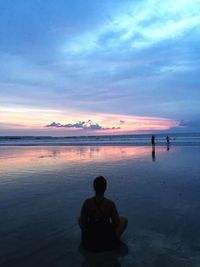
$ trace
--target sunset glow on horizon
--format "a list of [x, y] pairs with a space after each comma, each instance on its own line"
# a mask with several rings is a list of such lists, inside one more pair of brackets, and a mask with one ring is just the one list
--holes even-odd
[[9, 135], [46, 135], [57, 136], [122, 134], [164, 132], [200, 132], [200, 107], [199, 103], [200, 95], [199, 65], [200, 49], [200, 0], [167, 1], [155, 0], [143, 0], [139, 1], [127, 0], [122, 1], [110, 0], [95, 1], [91, 0], [47, 1], [24, 0], [18, 1], [2, 0], [0, 4], [1, 13], [0, 20], [1, 25], [0, 34], [0, 58], [1, 62], [0, 77], [0, 136]]
[[[2, 126], [10, 128], [10, 132], [18, 130], [23, 135], [33, 133], [39, 135], [47, 135], [51, 134], [56, 136], [75, 135], [114, 134], [128, 134], [156, 130], [161, 131], [170, 129], [173, 127], [179, 127], [179, 122], [175, 120], [156, 117], [134, 116], [119, 114], [107, 114], [101, 113], [89, 114], [91, 113], [81, 114], [76, 113], [75, 115], [71, 114], [68, 116], [57, 110], [44, 110], [40, 109], [18, 108], [0, 108], [1, 124]], [[52, 123], [52, 115], [55, 121]]]

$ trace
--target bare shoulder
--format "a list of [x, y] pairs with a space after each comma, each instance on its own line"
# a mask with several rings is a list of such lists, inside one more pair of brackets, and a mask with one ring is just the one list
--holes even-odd
[[91, 205], [93, 201], [93, 197], [85, 199], [84, 203], [82, 204], [85, 206], [90, 206]]
[[116, 206], [114, 202], [114, 201], [111, 200], [106, 198], [106, 205], [107, 205], [111, 208], [115, 208]]

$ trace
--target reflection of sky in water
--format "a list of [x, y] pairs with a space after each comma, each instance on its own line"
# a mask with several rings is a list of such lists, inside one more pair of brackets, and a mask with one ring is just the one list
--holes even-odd
[[[137, 147], [131, 146], [90, 146], [86, 147], [85, 146], [81, 147], [16, 147], [1, 147], [0, 150], [1, 151], [0, 158], [0, 172], [14, 172], [18, 170], [22, 170], [35, 169], [35, 171], [41, 171], [41, 169], [50, 169], [66, 167], [70, 167], [70, 165], [81, 163], [82, 164], [90, 164], [93, 162], [113, 162], [123, 160], [138, 159], [142, 159], [149, 158], [151, 152], [151, 148], [147, 146], [142, 147], [142, 146]], [[166, 149], [162, 147], [158, 147], [156, 153], [163, 153]]]
[[[91, 186], [94, 177], [98, 175], [105, 175], [108, 180], [107, 196], [115, 201], [121, 214], [126, 215], [129, 219], [129, 226], [122, 239], [128, 244], [129, 253], [123, 257], [119, 255], [111, 254], [106, 262], [113, 262], [119, 266], [160, 266], [198, 266], [199, 262], [200, 236], [199, 224], [200, 218], [200, 183], [199, 179], [200, 167], [199, 163], [200, 153], [199, 147], [172, 147], [155, 147], [155, 162], [152, 158], [152, 147], [110, 146], [103, 147], [18, 147], [0, 148], [0, 207], [1, 211], [0, 224], [1, 241], [4, 245], [0, 251], [0, 266], [91, 266], [91, 262], [96, 262], [96, 258], [80, 253], [78, 249], [80, 238], [80, 232], [76, 223], [82, 201], [93, 193]], [[113, 266], [105, 265], [104, 256], [98, 266]]]

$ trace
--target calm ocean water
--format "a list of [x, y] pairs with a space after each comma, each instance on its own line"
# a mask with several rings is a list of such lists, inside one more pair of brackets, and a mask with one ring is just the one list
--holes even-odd
[[[196, 145], [178, 146], [171, 144], [169, 148], [164, 145], [156, 147], [154, 152], [150, 146], [132, 146], [128, 145], [100, 146], [0, 146], [0, 267], [63, 266], [90, 266], [156, 267], [174, 266], [179, 267], [198, 267], [200, 262], [200, 227], [200, 146]], [[80, 231], [76, 222], [79, 215], [81, 205], [84, 199], [93, 194], [91, 185], [93, 180], [97, 175], [104, 175], [108, 181], [107, 197], [113, 199], [117, 204], [120, 214], [127, 216], [129, 220], [129, 226], [122, 239], [128, 245], [128, 253], [119, 252], [105, 253], [101, 255], [95, 255], [79, 250], [80, 238]]]
[[[94, 145], [119, 145], [123, 144], [138, 145], [147, 145], [151, 144], [151, 134], [141, 134], [139, 135], [120, 135], [98, 136], [89, 136], [67, 137], [50, 137], [48, 136], [44, 137], [40, 136], [36, 137], [32, 136], [0, 136], [0, 146], [17, 145], [36, 145]], [[200, 145], [200, 133], [183, 133], [181, 134], [156, 134], [155, 137], [156, 144], [161, 145], [165, 144], [167, 135], [170, 137], [170, 143], [174, 145]]]

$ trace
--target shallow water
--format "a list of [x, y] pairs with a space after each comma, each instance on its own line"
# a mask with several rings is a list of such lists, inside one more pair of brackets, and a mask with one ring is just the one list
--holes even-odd
[[[150, 146], [99, 146], [63, 147], [49, 146], [47, 147], [0, 147], [0, 266], [27, 266], [130, 266], [139, 267], [163, 266], [187, 267], [199, 266], [200, 258], [200, 230], [199, 226], [200, 214], [200, 146], [171, 146], [169, 150], [165, 147], [157, 147], [153, 153]], [[93, 193], [91, 186], [94, 176], [103, 175], [108, 179], [107, 197], [113, 199], [116, 203], [120, 213], [128, 217], [129, 221], [129, 226], [122, 239], [127, 245], [129, 253], [117, 252], [98, 254], [84, 253], [79, 247], [80, 241], [80, 231], [76, 223], [82, 201]]]

